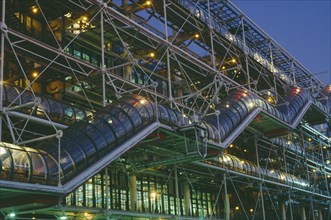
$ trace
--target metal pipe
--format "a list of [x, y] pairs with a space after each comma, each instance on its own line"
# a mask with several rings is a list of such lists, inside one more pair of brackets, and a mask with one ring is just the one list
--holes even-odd
[[[3, 29], [7, 29], [7, 27], [5, 23], [5, 15], [6, 11], [5, 8], [6, 0], [3, 0], [2, 3], [2, 12], [1, 31], [1, 51], [0, 76], [0, 110], [2, 110], [3, 106], [3, 95], [4, 86], [3, 88], [4, 70], [4, 59], [5, 53], [4, 54], [5, 41], [4, 43], [5, 37], [5, 30]], [[2, 141], [2, 120], [3, 120], [2, 116], [0, 116], [0, 141]]]
[[29, 140], [21, 142], [14, 143], [18, 145], [23, 145], [35, 142], [40, 141], [46, 140], [54, 137], [58, 138], [62, 137], [63, 133], [61, 130], [59, 130], [54, 134], [45, 136], [37, 138], [36, 138]]
[[58, 129], [64, 129], [68, 127], [69, 126], [65, 125], [51, 121], [44, 119], [29, 115], [28, 115], [18, 112], [8, 111], [10, 112], [7, 112], [8, 115], [17, 117], [22, 118], [28, 120], [30, 120], [37, 123], [49, 126], [53, 126], [57, 128]]
[[103, 12], [102, 9], [100, 13], [101, 19], [100, 17], [101, 33], [101, 65], [102, 65], [101, 69], [102, 75], [102, 98], [103, 96], [102, 103], [103, 107], [107, 106], [106, 105], [106, 90], [105, 85], [106, 87], [105, 74], [105, 59], [104, 54], [105, 56], [104, 46], [105, 48], [104, 41], [104, 23]]

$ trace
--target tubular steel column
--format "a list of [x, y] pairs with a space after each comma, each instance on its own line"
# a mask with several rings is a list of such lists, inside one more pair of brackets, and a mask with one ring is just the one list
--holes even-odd
[[318, 212], [319, 220], [323, 220], [323, 215], [321, 207], [320, 209], [319, 207]]
[[226, 173], [224, 173], [224, 219], [226, 220], [230, 220], [230, 207], [229, 196], [227, 190], [227, 186]]
[[300, 206], [300, 212], [301, 220], [306, 220], [307, 218], [306, 219], [306, 214], [305, 207], [304, 206]]
[[[3, 0], [2, 3], [2, 14], [1, 32], [1, 51], [0, 76], [0, 111], [2, 111], [3, 107], [3, 88], [4, 70], [4, 55], [5, 55], [4, 51], [5, 41], [4, 43], [5, 38], [5, 34], [4, 30], [5, 26], [5, 11], [6, 13], [5, 6], [6, 0]], [[0, 116], [0, 141], [2, 141], [2, 116]]]
[[191, 215], [191, 205], [190, 190], [188, 182], [187, 184], [186, 182], [183, 186], [184, 202], [184, 212], [186, 213], [183, 213], [187, 216]]
[[247, 78], [247, 82], [249, 90], [251, 90], [250, 73], [249, 73], [248, 56], [246, 41], [245, 35], [244, 18], [243, 16], [241, 20], [242, 29], [242, 33], [244, 48], [245, 60], [246, 66]]
[[285, 203], [282, 199], [280, 202], [279, 200], [279, 206], [280, 216], [281, 220], [286, 220], [286, 210]]
[[130, 196], [130, 211], [137, 211], [137, 186], [136, 182], [137, 184], [137, 179], [135, 175], [131, 175], [130, 178], [129, 184]]
[[104, 24], [103, 19], [104, 21], [103, 11], [101, 11], [101, 17], [100, 21], [101, 29], [101, 61], [102, 65], [101, 69], [102, 73], [102, 85], [103, 99], [102, 103], [103, 107], [105, 107], [107, 103], [106, 102], [106, 90], [105, 71], [105, 59], [104, 54], [105, 56], [104, 49]]
[[209, 31], [210, 35], [211, 47], [211, 56], [213, 68], [216, 69], [215, 55], [213, 37], [213, 29], [210, 27], [212, 27], [210, 8], [210, 0], [208, 0], [208, 8], [209, 24]]
[[[130, 64], [123, 66], [123, 78], [124, 78], [129, 81], [131, 80], [131, 76], [132, 68], [131, 64]], [[129, 53], [128, 46], [128, 45], [129, 44], [125, 43], [124, 48], [124, 52], [126, 57], [125, 57], [126, 59]], [[129, 0], [122, 0], [122, 5], [125, 10], [126, 8], [127, 7], [129, 2], [127, 1]]]
[[[259, 184], [260, 189], [259, 192], [261, 200], [262, 213], [263, 219], [263, 220], [267, 219], [265, 217], [265, 215], [264, 200], [262, 187], [262, 183]], [[257, 167], [260, 168], [259, 160], [259, 156], [257, 143], [256, 136], [254, 136], [254, 144], [256, 152], [256, 159]], [[259, 172], [259, 177], [262, 178], [260, 174]]]
[[175, 212], [177, 213], [174, 213], [178, 216], [180, 216], [180, 209], [179, 200], [180, 202], [179, 197], [179, 193], [178, 180], [177, 167], [176, 165], [174, 170], [175, 172], [175, 186], [176, 200], [175, 198], [176, 203]]
[[105, 178], [106, 184], [104, 184], [106, 188], [105, 189], [105, 197], [106, 203], [105, 201], [106, 209], [106, 214], [107, 218], [106, 216], [107, 220], [111, 219], [110, 218], [110, 212], [109, 208], [110, 210], [109, 197], [109, 186], [110, 188], [109, 180], [108, 167], [106, 167], [105, 172]]
[[[169, 99], [171, 107], [172, 107], [172, 100], [173, 102], [172, 93], [171, 77], [170, 62], [170, 58], [169, 47], [167, 44], [166, 52], [167, 64], [168, 82], [168, 91]], [[165, 33], [165, 37], [168, 44], [169, 42], [168, 30], [167, 19], [167, 8], [166, 10], [167, 5], [167, 1], [165, 0], [163, 0], [164, 10], [164, 15]]]

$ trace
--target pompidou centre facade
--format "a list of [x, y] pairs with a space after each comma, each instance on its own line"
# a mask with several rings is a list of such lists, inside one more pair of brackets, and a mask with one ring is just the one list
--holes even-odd
[[324, 84], [228, 0], [60, 0], [2, 0], [1, 4], [0, 131], [0, 219], [191, 219], [291, 219], [314, 220], [331, 219], [331, 139], [331, 86]]

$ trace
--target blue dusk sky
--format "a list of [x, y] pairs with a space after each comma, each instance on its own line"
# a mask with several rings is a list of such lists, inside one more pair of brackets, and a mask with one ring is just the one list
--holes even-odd
[[[260, 27], [310, 71], [315, 74], [324, 84], [331, 84], [331, 38], [330, 34], [331, 24], [331, 0], [231, 0], [231, 2], [239, 8], [244, 14], [250, 18]], [[320, 73], [325, 71], [328, 73]]]

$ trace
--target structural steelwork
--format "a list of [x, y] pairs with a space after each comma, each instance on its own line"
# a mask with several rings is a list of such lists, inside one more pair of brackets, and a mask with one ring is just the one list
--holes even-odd
[[331, 219], [331, 139], [331, 88], [320, 81], [228, 0], [33, 0], [1, 0], [0, 131], [0, 219], [235, 219]]

